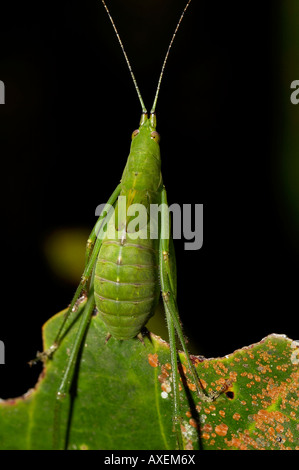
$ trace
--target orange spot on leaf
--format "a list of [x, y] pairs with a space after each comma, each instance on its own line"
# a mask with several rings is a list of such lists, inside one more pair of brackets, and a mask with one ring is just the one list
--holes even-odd
[[220, 436], [224, 436], [226, 435], [228, 430], [228, 426], [226, 424], [222, 423], [222, 424], [216, 426], [215, 429], [216, 434], [218, 434]]
[[159, 365], [158, 356], [156, 353], [154, 354], [148, 354], [148, 359], [150, 366], [155, 367], [157, 367]]
[[239, 413], [235, 413], [233, 416], [233, 419], [238, 420], [241, 418], [240, 414]]
[[213, 428], [211, 424], [210, 423], [206, 423], [203, 427], [202, 430], [209, 433], [211, 432]]

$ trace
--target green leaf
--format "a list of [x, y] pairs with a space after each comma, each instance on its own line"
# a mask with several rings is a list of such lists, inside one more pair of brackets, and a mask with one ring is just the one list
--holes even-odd
[[[64, 402], [62, 413], [62, 433], [68, 425], [68, 449], [147, 450], [175, 449], [175, 438], [172, 425], [172, 403], [170, 353], [168, 344], [153, 334], [144, 337], [144, 345], [139, 340], [119, 341], [112, 338], [105, 344], [106, 330], [97, 314], [92, 318], [79, 362], [71, 400]], [[298, 377], [299, 343], [279, 335], [271, 335], [255, 345], [239, 350], [225, 358], [205, 360], [192, 356], [197, 368], [198, 374], [207, 392], [218, 390], [223, 392], [214, 402], [208, 403], [200, 401], [194, 392], [194, 386], [186, 368], [184, 354], [180, 354], [182, 365], [181, 403], [183, 415], [182, 426], [186, 449], [295, 449], [298, 438]], [[52, 449], [55, 397], [78, 325], [76, 320], [71, 326], [60, 347], [46, 365], [35, 388], [23, 396], [12, 400], [5, 400], [0, 403], [0, 449]], [[49, 320], [43, 328], [44, 345], [47, 349], [52, 342], [62, 319], [63, 311]], [[77, 315], [77, 320], [84, 306], [82, 303]]]
[[272, 335], [267, 337], [259, 343], [243, 348], [224, 358], [206, 360], [198, 368], [198, 372], [201, 378], [207, 385], [207, 390], [217, 389], [222, 383], [231, 381], [231, 385], [226, 392], [222, 395], [210, 406], [200, 405], [201, 435], [204, 449], [223, 449], [260, 450], [264, 449], [279, 450], [298, 449], [298, 403], [299, 389], [298, 384], [299, 342], [290, 340], [283, 335]]

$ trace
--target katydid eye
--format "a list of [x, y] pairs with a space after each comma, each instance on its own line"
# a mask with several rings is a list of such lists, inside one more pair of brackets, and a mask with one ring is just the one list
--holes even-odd
[[160, 136], [158, 132], [154, 131], [152, 132], [151, 133], [151, 139], [155, 140], [158, 144], [160, 141]]
[[139, 129], [135, 129], [137, 130], [134, 130], [131, 137], [132, 137], [132, 141], [136, 136], [137, 135], [139, 134]]

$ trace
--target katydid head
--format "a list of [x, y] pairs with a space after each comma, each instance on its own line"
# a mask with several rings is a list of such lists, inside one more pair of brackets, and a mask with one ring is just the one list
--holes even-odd
[[149, 119], [147, 113], [142, 113], [139, 125], [139, 129], [136, 129], [132, 134], [132, 139], [137, 136], [139, 132], [141, 127], [146, 126], [144, 127], [148, 127], [151, 129], [152, 135], [151, 137], [158, 143], [159, 143], [160, 139], [158, 132], [156, 132], [156, 115], [155, 113], [151, 113]]
[[149, 118], [146, 113], [143, 113], [140, 120], [139, 128], [135, 130], [132, 134], [132, 139], [131, 150], [136, 150], [140, 152], [144, 151], [145, 149], [157, 159], [160, 160], [160, 152], [159, 147], [160, 137], [156, 129], [156, 118], [155, 114], [151, 114]]
[[157, 192], [161, 187], [162, 182], [161, 169], [161, 161], [159, 141], [159, 135], [156, 129], [156, 121], [155, 116], [149, 116], [143, 112], [139, 126], [132, 134], [132, 139], [129, 156], [122, 176], [121, 183], [124, 190], [131, 191], [139, 191], [143, 194], [144, 192]]

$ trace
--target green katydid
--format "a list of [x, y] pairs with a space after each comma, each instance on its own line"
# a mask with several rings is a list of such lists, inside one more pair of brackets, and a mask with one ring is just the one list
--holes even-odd
[[[142, 109], [142, 114], [138, 130], [133, 131], [130, 152], [120, 183], [110, 197], [87, 241], [85, 269], [78, 287], [53, 344], [48, 350], [38, 354], [38, 359], [46, 359], [53, 355], [62, 341], [65, 325], [83, 291], [87, 291], [88, 300], [82, 314], [81, 323], [66, 366], [57, 394], [54, 429], [54, 448], [63, 448], [59, 434], [59, 423], [60, 407], [64, 397], [69, 393], [77, 359], [88, 324], [95, 307], [106, 325], [108, 334], [107, 339], [111, 336], [120, 341], [140, 336], [140, 331], [154, 313], [161, 294], [163, 301], [169, 334], [173, 388], [173, 419], [178, 448], [183, 450], [183, 441], [180, 422], [179, 377], [175, 337], [176, 333], [186, 355], [189, 369], [196, 387], [198, 396], [204, 401], [213, 401], [217, 395], [208, 396], [203, 392], [193, 364], [188, 353], [180, 322], [176, 301], [176, 281], [174, 273], [175, 260], [169, 226], [169, 216], [166, 191], [162, 181], [159, 142], [159, 135], [156, 130], [156, 118], [155, 111], [162, 78], [169, 53], [178, 29], [191, 0], [188, 1], [181, 15], [169, 45], [163, 64], [150, 116], [148, 115], [129, 61], [111, 15], [104, 0], [102, 0], [124, 54]], [[124, 224], [116, 226], [116, 219], [111, 215], [119, 212], [119, 196], [125, 197], [127, 210], [134, 204], [142, 204], [149, 213], [150, 204], [158, 204], [162, 207], [158, 238], [152, 238], [150, 225], [147, 220], [141, 231], [144, 236], [136, 238], [128, 229], [130, 216], [125, 217]]]

